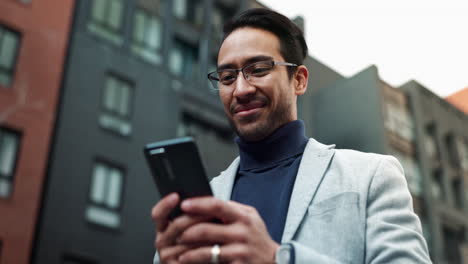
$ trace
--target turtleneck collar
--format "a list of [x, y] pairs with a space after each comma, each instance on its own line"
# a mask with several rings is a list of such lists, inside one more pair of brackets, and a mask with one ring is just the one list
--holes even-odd
[[302, 120], [295, 120], [284, 125], [278, 129], [265, 139], [255, 142], [247, 142], [238, 137], [236, 139], [236, 143], [238, 144], [240, 156], [240, 170], [245, 170], [265, 168], [273, 166], [282, 161], [300, 154], [302, 154], [308, 140], [305, 134], [304, 124]]

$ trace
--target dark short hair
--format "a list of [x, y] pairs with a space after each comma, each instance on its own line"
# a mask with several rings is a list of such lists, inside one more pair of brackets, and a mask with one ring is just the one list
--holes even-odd
[[[249, 9], [241, 13], [225, 24], [223, 30], [224, 35], [223, 42], [234, 30], [245, 27], [249, 27], [261, 29], [271, 32], [279, 38], [280, 44], [280, 53], [287, 62], [293, 63], [298, 65], [302, 65], [307, 54], [308, 48], [301, 29], [287, 17], [277, 12], [263, 8], [256, 8], [252, 9]], [[289, 78], [291, 78], [297, 67], [288, 67]]]

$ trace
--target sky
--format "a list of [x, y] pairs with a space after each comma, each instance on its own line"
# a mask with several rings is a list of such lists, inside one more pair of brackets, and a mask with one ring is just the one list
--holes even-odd
[[371, 65], [377, 65], [381, 79], [393, 86], [397, 87], [410, 80], [416, 80], [442, 98], [468, 86], [468, 0], [319, 0], [259, 0], [265, 5], [291, 18], [301, 14], [305, 20], [305, 33], [310, 55], [348, 78]]

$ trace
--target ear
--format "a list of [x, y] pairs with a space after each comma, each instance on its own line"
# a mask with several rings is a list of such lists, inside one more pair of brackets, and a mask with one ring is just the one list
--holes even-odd
[[293, 77], [294, 79], [294, 84], [295, 94], [298, 96], [303, 94], [306, 92], [308, 83], [308, 70], [306, 66], [304, 65], [299, 65]]

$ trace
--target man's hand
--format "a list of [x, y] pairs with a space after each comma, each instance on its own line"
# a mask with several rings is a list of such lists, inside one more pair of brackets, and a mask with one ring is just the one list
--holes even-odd
[[[252, 207], [231, 201], [226, 202], [212, 197], [202, 197], [189, 199], [182, 202], [181, 207], [185, 214], [204, 216], [208, 219], [216, 218], [221, 220], [221, 224], [207, 222], [191, 223], [180, 235], [176, 242], [179, 244], [180, 250], [176, 253], [181, 254], [178, 260], [182, 263], [211, 263], [211, 246], [219, 243], [221, 251], [219, 258], [220, 263], [274, 263], [274, 256], [279, 245], [274, 241], [270, 237], [263, 221], [256, 210]], [[191, 245], [198, 245], [191, 248], [190, 250]]]
[[180, 198], [178, 194], [172, 193], [159, 201], [152, 209], [152, 216], [153, 220], [156, 224], [156, 229], [157, 233], [156, 235], [155, 246], [158, 251], [161, 263], [179, 263], [177, 260], [180, 254], [186, 251], [195, 245], [188, 246], [183, 244], [177, 244], [176, 241], [181, 233], [190, 226], [197, 223], [208, 220], [206, 216], [183, 215], [178, 217], [171, 221], [168, 219], [170, 212], [180, 203]]

